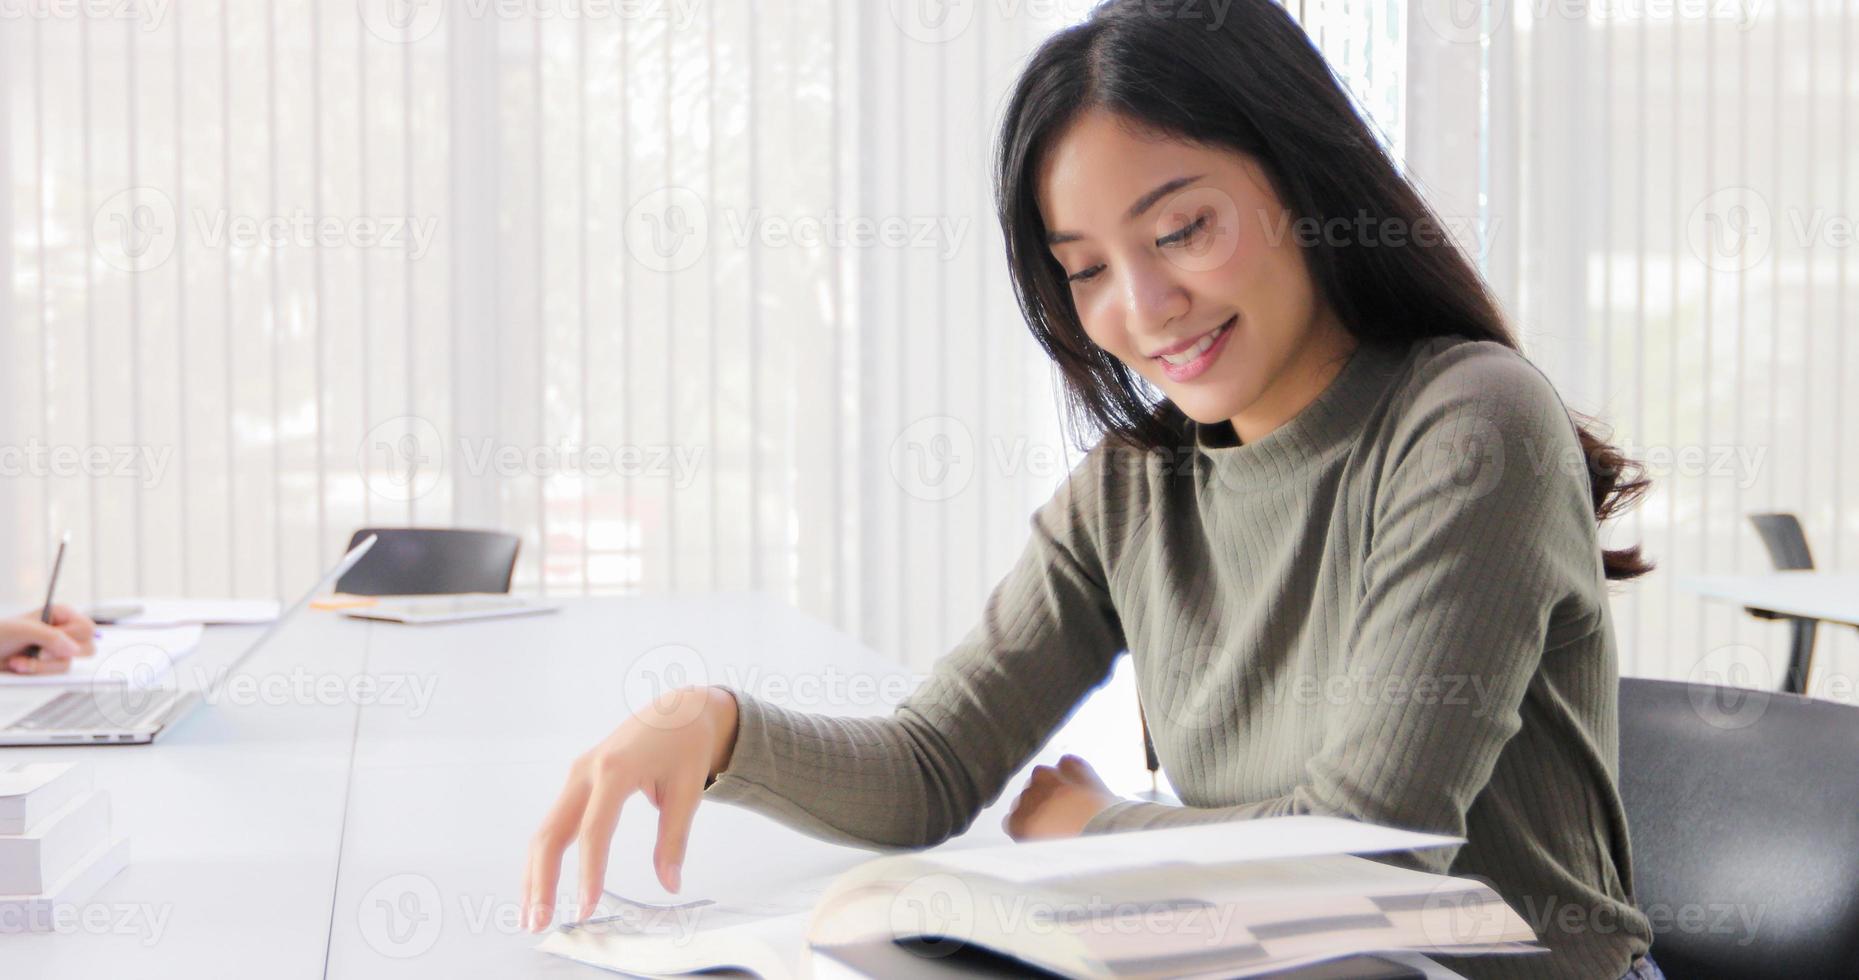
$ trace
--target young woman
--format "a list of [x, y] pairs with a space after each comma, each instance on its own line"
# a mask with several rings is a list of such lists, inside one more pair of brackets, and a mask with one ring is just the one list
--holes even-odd
[[1596, 525], [1645, 487], [1620, 476], [1627, 462], [1574, 420], [1544, 376], [1523, 358], [1477, 273], [1394, 166], [1301, 29], [1269, 0], [1237, 0], [1218, 21], [1139, 1], [1110, 3], [1040, 47], [1014, 88], [998, 148], [998, 205], [1020, 303], [1035, 336], [1061, 368], [1075, 412], [1105, 434], [1033, 520], [1031, 541], [962, 644], [888, 717], [856, 720], [805, 715], [720, 686], [672, 691], [574, 763], [566, 787], [533, 840], [524, 891], [532, 929], [548, 923], [564, 848], [578, 840], [583, 908], [597, 897], [621, 803], [636, 789], [660, 810], [657, 873], [675, 891], [692, 813], [701, 798], [744, 804], [825, 839], [872, 845], [928, 846], [964, 830], [1128, 649], [1158, 755], [1184, 806], [1116, 799], [1079, 758], [1037, 769], [1006, 821], [1016, 839], [1297, 814], [1323, 814], [1466, 837], [1462, 847], [1385, 856], [1410, 867], [1484, 878], [1535, 928], [1550, 954], [1448, 962], [1469, 976], [1652, 977], [1649, 920], [1633, 905], [1627, 827], [1615, 784], [1617, 668], [1606, 583], [1645, 572], [1638, 550], [1603, 551]]

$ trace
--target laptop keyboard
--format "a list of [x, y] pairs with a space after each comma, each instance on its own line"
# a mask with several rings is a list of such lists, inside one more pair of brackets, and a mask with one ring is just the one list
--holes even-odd
[[13, 724], [10, 728], [37, 731], [59, 731], [133, 728], [164, 710], [173, 702], [171, 692], [73, 691], [61, 694]]

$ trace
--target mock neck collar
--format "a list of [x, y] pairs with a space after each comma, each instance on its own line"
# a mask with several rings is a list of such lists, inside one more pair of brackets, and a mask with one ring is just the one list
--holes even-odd
[[1292, 418], [1255, 442], [1240, 444], [1229, 422], [1206, 425], [1189, 419], [1196, 452], [1210, 460], [1215, 474], [1230, 488], [1264, 488], [1320, 464], [1357, 442], [1364, 422], [1406, 360], [1413, 345], [1373, 345], [1360, 343], [1325, 389]]

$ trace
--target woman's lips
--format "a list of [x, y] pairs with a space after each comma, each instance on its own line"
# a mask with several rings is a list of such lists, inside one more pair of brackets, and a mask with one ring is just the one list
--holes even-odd
[[[1224, 350], [1237, 324], [1238, 318], [1236, 314], [1223, 324], [1197, 340], [1195, 344], [1208, 344], [1203, 350], [1185, 363], [1174, 363], [1162, 356], [1154, 357], [1170, 380], [1181, 382], [1192, 380], [1207, 371]], [[1208, 337], [1213, 337], [1209, 344]], [[1190, 346], [1188, 350], [1196, 349]]]

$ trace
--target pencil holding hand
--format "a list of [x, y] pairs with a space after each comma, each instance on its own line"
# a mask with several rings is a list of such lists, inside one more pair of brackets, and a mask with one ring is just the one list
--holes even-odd
[[8, 672], [27, 674], [54, 674], [69, 671], [72, 658], [91, 655], [94, 651], [95, 624], [73, 608], [55, 603], [56, 588], [69, 538], [67, 531], [62, 537], [55, 557], [44, 603], [36, 615], [31, 613], [0, 620], [0, 662]]

